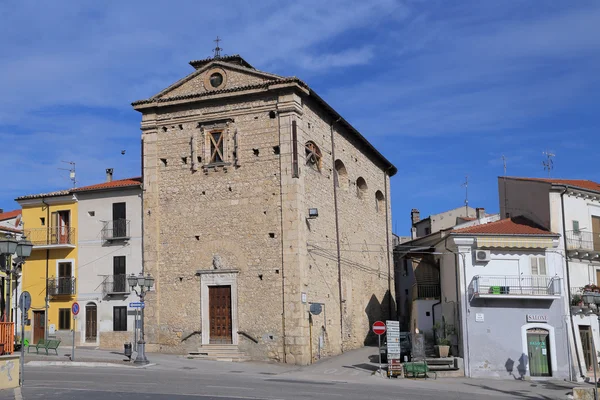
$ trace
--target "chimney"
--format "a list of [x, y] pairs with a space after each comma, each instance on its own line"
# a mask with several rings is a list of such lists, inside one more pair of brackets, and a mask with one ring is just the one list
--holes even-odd
[[482, 219], [484, 218], [486, 214], [485, 213], [485, 208], [476, 208], [476, 215], [477, 219]]
[[411, 221], [412, 225], [416, 224], [420, 219], [420, 213], [418, 209], [412, 209], [411, 212]]
[[0, 213], [1, 215], [4, 211], [1, 207], [0, 209]]
[[113, 178], [113, 168], [107, 168], [106, 171], [106, 182], [112, 182]]

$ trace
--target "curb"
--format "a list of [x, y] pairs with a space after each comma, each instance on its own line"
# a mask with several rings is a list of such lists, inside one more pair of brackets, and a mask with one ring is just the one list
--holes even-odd
[[136, 366], [120, 364], [115, 363], [99, 362], [82, 362], [60, 361], [29, 361], [24, 365], [36, 367], [53, 366], [61, 366], [84, 367], [113, 367], [120, 368], [141, 369], [157, 365], [155, 364], [148, 364], [141, 366]]

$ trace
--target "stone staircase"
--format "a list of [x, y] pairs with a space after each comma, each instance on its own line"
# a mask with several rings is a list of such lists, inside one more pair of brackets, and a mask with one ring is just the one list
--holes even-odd
[[187, 358], [200, 359], [217, 361], [240, 362], [249, 360], [249, 358], [244, 352], [240, 352], [237, 345], [227, 344], [210, 344], [206, 345], [202, 345], [196, 352], [189, 352]]

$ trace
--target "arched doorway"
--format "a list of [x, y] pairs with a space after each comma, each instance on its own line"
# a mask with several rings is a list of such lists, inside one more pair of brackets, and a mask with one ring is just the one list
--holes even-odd
[[86, 324], [85, 333], [85, 342], [97, 342], [97, 307], [95, 303], [88, 303], [85, 308], [86, 313], [85, 314], [85, 320]]
[[551, 376], [552, 367], [551, 362], [550, 335], [548, 330], [540, 328], [532, 328], [527, 330], [527, 348], [528, 352], [530, 376]]

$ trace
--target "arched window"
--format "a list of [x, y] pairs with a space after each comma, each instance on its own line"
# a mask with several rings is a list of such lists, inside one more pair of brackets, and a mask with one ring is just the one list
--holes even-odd
[[383, 212], [385, 209], [385, 198], [383, 194], [380, 190], [377, 190], [375, 194], [376, 204], [376, 211], [379, 212]]
[[348, 180], [346, 167], [342, 161], [338, 159], [339, 160], [335, 160], [335, 164], [334, 165], [336, 173], [337, 179], [337, 183], [338, 187], [340, 187], [344, 189], [347, 189], [348, 185]]
[[368, 188], [367, 184], [364, 178], [363, 177], [359, 177], [356, 182], [357, 190], [357, 195], [359, 198], [363, 198], [363, 197], [366, 192]]
[[321, 151], [315, 143], [309, 140], [305, 145], [306, 159], [306, 163], [317, 170], [321, 172], [322, 156]]

